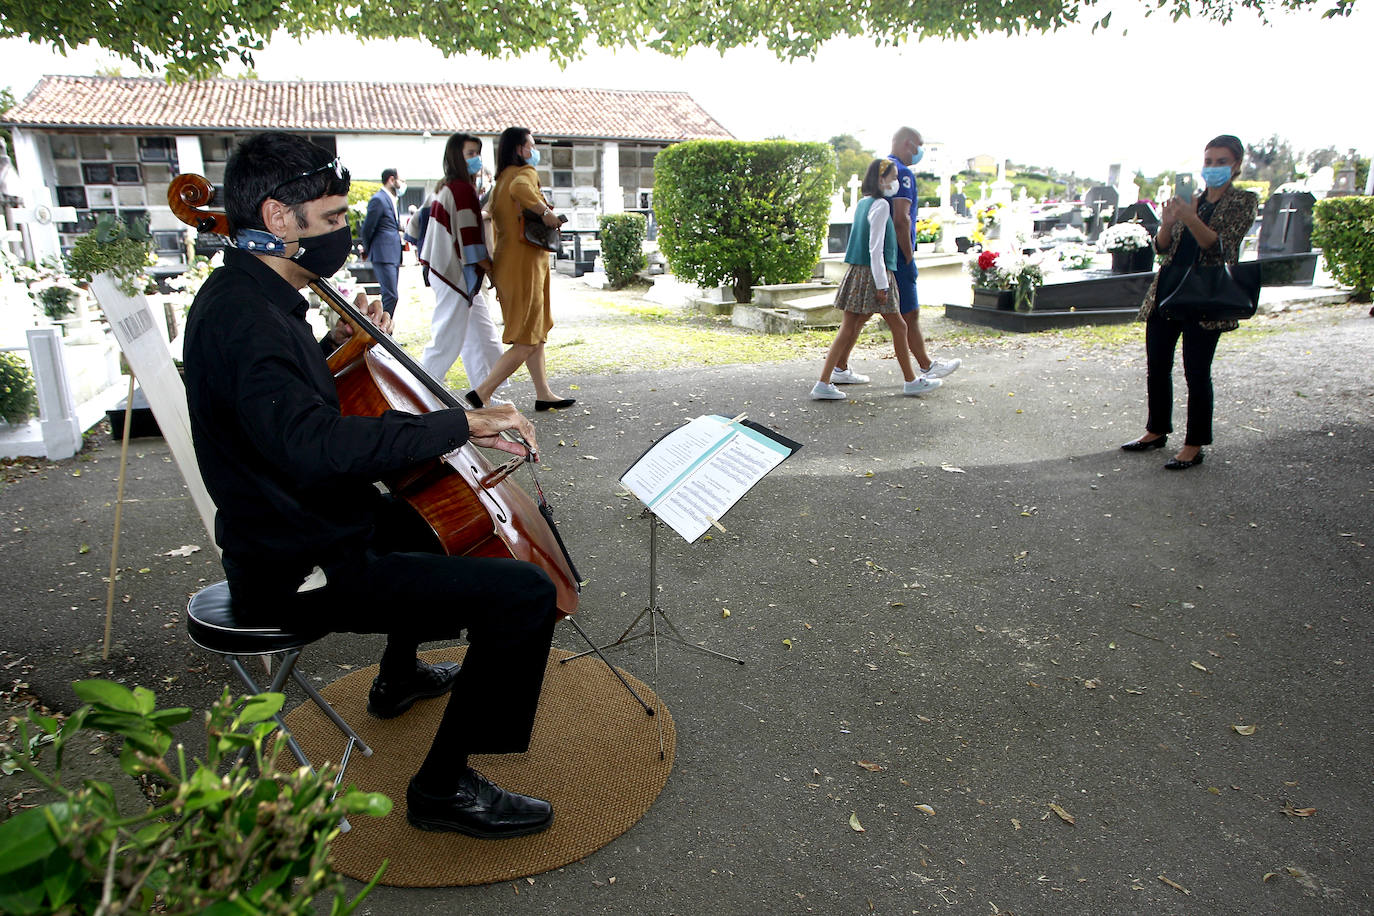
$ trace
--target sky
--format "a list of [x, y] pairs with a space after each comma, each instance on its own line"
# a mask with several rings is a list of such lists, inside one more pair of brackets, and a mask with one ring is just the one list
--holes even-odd
[[[1367, 4], [1348, 18], [1322, 20], [1318, 10], [1276, 15], [1268, 27], [1243, 10], [1230, 25], [1142, 16], [1119, 0], [1110, 28], [1093, 34], [1088, 24], [1045, 35], [981, 37], [971, 41], [920, 41], [883, 49], [864, 39], [831, 40], [810, 60], [783, 63], [762, 47], [720, 53], [702, 48], [676, 59], [648, 51], [597, 49], [563, 69], [534, 55], [495, 61], [475, 55], [448, 59], [418, 40], [361, 42], [336, 35], [274, 40], [255, 58], [259, 78], [483, 83], [687, 91], [737, 138], [819, 140], [849, 132], [876, 151], [885, 153], [894, 128], [907, 123], [945, 146], [954, 161], [980, 153], [1103, 179], [1112, 162], [1152, 175], [1166, 170], [1199, 168], [1204, 142], [1219, 133], [1234, 133], [1248, 144], [1278, 133], [1300, 151], [1327, 147], [1374, 152], [1374, 119], [1368, 115], [1368, 56], [1374, 44], [1374, 22]], [[138, 76], [135, 65], [88, 46], [63, 57], [52, 50], [12, 38], [0, 42], [0, 83], [22, 98], [43, 74], [90, 74], [111, 65]]]

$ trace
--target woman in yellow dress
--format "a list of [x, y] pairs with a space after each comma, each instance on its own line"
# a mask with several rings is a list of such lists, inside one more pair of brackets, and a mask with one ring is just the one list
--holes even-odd
[[536, 169], [540, 157], [529, 129], [511, 126], [503, 132], [499, 140], [495, 183], [487, 203], [495, 234], [492, 279], [504, 318], [503, 341], [510, 346], [493, 367], [489, 375], [473, 390], [479, 406], [491, 398], [497, 387], [523, 364], [527, 367], [536, 390], [536, 411], [570, 408], [576, 399], [559, 397], [549, 386], [545, 368], [545, 342], [553, 323], [550, 309], [548, 252], [523, 241], [522, 214], [527, 209], [540, 214], [545, 226], [556, 227], [561, 224], [543, 197]]

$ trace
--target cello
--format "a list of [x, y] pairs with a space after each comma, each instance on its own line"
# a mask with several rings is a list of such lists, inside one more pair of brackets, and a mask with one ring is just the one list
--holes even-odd
[[[550, 576], [557, 590], [556, 604], [560, 618], [570, 618], [578, 606], [581, 582], [533, 470], [536, 455], [526, 445], [526, 456], [516, 456], [500, 465], [492, 465], [480, 449], [469, 441], [450, 453], [391, 474], [383, 481], [393, 495], [410, 505], [429, 528], [443, 553], [460, 556], [512, 558], [537, 564]], [[343, 415], [376, 416], [389, 409], [418, 414], [449, 408], [469, 409], [440, 382], [431, 377], [394, 341], [321, 278], [308, 286], [353, 328], [353, 335], [328, 358]], [[184, 174], [173, 179], [168, 191], [168, 202], [175, 216], [200, 231], [230, 237], [227, 214], [210, 210], [216, 190], [204, 176]], [[523, 464], [529, 464], [539, 503], [508, 478]]]

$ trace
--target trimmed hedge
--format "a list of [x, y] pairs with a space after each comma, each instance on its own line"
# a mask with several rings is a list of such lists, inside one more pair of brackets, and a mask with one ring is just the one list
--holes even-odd
[[659, 153], [655, 161], [654, 209], [658, 226], [658, 242], [675, 277], [707, 287], [731, 284], [737, 302], [750, 302], [754, 285], [806, 281], [812, 274], [828, 231], [829, 200], [835, 174], [835, 156], [829, 144], [785, 141], [702, 141], [681, 142]]
[[1311, 241], [1314, 246], [1321, 248], [1328, 268], [1339, 283], [1354, 288], [1356, 301], [1369, 302], [1374, 291], [1374, 197], [1337, 197], [1317, 201], [1315, 209], [1315, 223]]
[[646, 217], [641, 213], [607, 214], [600, 217], [600, 230], [601, 252], [607, 277], [612, 288], [622, 288], [634, 279], [647, 263], [642, 248], [647, 222]]

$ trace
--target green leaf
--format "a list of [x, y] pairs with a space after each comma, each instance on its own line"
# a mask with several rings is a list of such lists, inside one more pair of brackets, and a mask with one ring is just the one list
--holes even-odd
[[262, 693], [250, 699], [234, 720], [234, 726], [236, 730], [240, 725], [257, 723], [270, 719], [280, 711], [284, 703], [285, 697], [283, 693]]
[[152, 690], [139, 686], [135, 686], [132, 691], [135, 702], [137, 706], [136, 712], [143, 716], [147, 716], [154, 712], [156, 704], [156, 696]]
[[57, 909], [73, 898], [89, 879], [86, 870], [74, 860], [63, 849], [48, 862], [48, 867], [44, 872], [42, 885], [53, 909]]
[[124, 713], [141, 714], [142, 710], [132, 691], [125, 687], [112, 681], [101, 679], [93, 679], [74, 682], [72, 686], [75, 693], [82, 701], [93, 705]]
[[393, 808], [393, 804], [390, 798], [379, 792], [363, 792], [355, 790], [350, 790], [337, 799], [336, 803], [342, 806], [344, 811], [349, 814], [364, 814], [375, 817], [383, 817], [389, 814]]
[[150, 712], [147, 717], [150, 722], [156, 723], [158, 727], [165, 728], [179, 724], [190, 719], [193, 714], [191, 709], [184, 707], [177, 707]]
[[0, 874], [0, 913], [11, 914], [15, 916], [42, 916], [52, 913], [53, 908], [45, 902], [46, 891], [42, 881], [38, 880], [37, 869], [31, 868], [18, 873]]
[[0, 825], [0, 874], [9, 873], [46, 858], [58, 848], [58, 841], [50, 826], [47, 808], [34, 808], [21, 812]]

